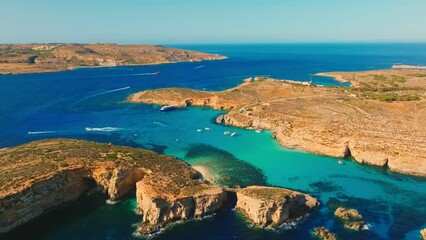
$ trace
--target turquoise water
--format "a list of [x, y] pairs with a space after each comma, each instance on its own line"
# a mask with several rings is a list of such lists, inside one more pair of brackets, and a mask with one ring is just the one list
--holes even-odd
[[[331, 85], [339, 84], [328, 78], [311, 77], [313, 73], [325, 71], [360, 70], [387, 68], [394, 64], [426, 64], [426, 46], [422, 44], [373, 44], [345, 45], [339, 44], [309, 45], [291, 45], [207, 45], [185, 46], [192, 49], [221, 53], [231, 58], [224, 61], [170, 64], [150, 66], [85, 69], [59, 73], [6, 76], [0, 76], [0, 93], [2, 97], [0, 108], [0, 147], [11, 146], [43, 138], [70, 137], [147, 148], [178, 157], [192, 164], [206, 166], [219, 176], [219, 183], [243, 186], [253, 184], [282, 186], [308, 192], [320, 199], [321, 207], [295, 228], [277, 233], [250, 228], [244, 220], [233, 211], [221, 211], [213, 217], [174, 226], [156, 238], [161, 239], [311, 239], [309, 231], [315, 226], [325, 225], [344, 239], [419, 239], [419, 230], [426, 225], [426, 180], [392, 173], [384, 169], [360, 165], [348, 159], [344, 159], [345, 165], [337, 164], [338, 159], [284, 149], [273, 140], [270, 132], [257, 133], [248, 130], [216, 125], [213, 120], [222, 113], [205, 108], [190, 108], [167, 112], [159, 112], [157, 106], [127, 104], [123, 102], [129, 94], [140, 90], [172, 86], [189, 87], [199, 89], [218, 90], [236, 86], [245, 76], [270, 75], [277, 78], [288, 78]], [[104, 196], [96, 195], [82, 198], [77, 204], [53, 212], [21, 228], [9, 235], [0, 237], [7, 239], [133, 239], [134, 224], [141, 218], [134, 214], [135, 200], [132, 194], [115, 205], [106, 205]], [[338, 206], [356, 207], [371, 226], [369, 231], [354, 232], [343, 230], [342, 223], [333, 218], [333, 210]], [[233, 137], [224, 135], [223, 131], [237, 131], [239, 136]], [[161, 71], [161, 75], [149, 76], [143, 73]], [[100, 131], [86, 131], [86, 127], [96, 128]], [[207, 127], [213, 130], [196, 132]]]

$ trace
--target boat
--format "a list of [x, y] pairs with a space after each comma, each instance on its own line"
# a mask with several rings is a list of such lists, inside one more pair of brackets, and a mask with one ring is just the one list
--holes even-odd
[[339, 159], [338, 164], [343, 165], [345, 164], [340, 160]]
[[161, 107], [160, 110], [161, 111], [171, 111], [176, 109], [178, 107], [170, 105], [169, 105], [165, 105]]
[[202, 129], [197, 129], [197, 132], [202, 132]]
[[264, 130], [262, 129], [257, 129], [256, 132], [258, 133], [260, 133]]
[[232, 137], [237, 135], [236, 131], [235, 133], [234, 131], [231, 135]]
[[226, 131], [225, 130], [224, 135], [230, 135], [232, 133], [230, 131]]
[[212, 129], [208, 127], [205, 128], [206, 131], [210, 131]]
[[154, 73], [157, 75], [162, 74], [160, 73], [162, 72], [158, 71]]

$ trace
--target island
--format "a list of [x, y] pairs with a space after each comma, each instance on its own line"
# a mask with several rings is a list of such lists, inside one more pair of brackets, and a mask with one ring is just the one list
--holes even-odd
[[184, 62], [197, 62], [205, 60], [221, 60], [227, 58], [216, 54], [211, 54], [179, 49], [165, 47], [160, 45], [134, 45], [102, 44], [78, 44], [56, 43], [51, 43], [47, 44], [0, 44], [0, 74], [12, 74], [33, 73], [50, 72], [70, 70], [81, 67], [120, 66], [141, 65]]
[[333, 77], [339, 81], [351, 83], [351, 87], [320, 86], [311, 83], [286, 80], [278, 80], [264, 77], [248, 78], [239, 86], [224, 91], [214, 92], [180, 88], [170, 88], [149, 90], [129, 95], [127, 102], [164, 105], [170, 105], [178, 107], [197, 106], [207, 106], [220, 110], [226, 110], [227, 113], [217, 118], [217, 123], [252, 129], [267, 129], [273, 131], [273, 137], [284, 147], [301, 150], [317, 154], [341, 158], [352, 157], [358, 162], [388, 168], [392, 171], [422, 177], [426, 177], [426, 71], [407, 69], [400, 70], [390, 69], [376, 71], [323, 73], [318, 75]]
[[171, 223], [206, 216], [224, 208], [229, 198], [234, 197], [234, 201], [245, 212], [250, 213], [248, 220], [257, 223], [256, 219], [265, 217], [253, 215], [255, 213], [264, 214], [264, 206], [257, 203], [267, 201], [270, 206], [280, 206], [280, 209], [270, 209], [278, 219], [277, 223], [282, 223], [295, 217], [305, 216], [319, 204], [316, 199], [306, 194], [283, 188], [257, 186], [246, 189], [235, 189], [224, 186], [215, 186], [203, 179], [198, 172], [186, 163], [173, 157], [160, 154], [147, 150], [72, 139], [49, 139], [0, 150], [0, 233], [6, 233], [52, 210], [74, 201], [84, 194], [101, 190], [110, 200], [116, 200], [133, 191], [137, 201], [136, 212], [142, 215], [136, 234], [145, 235], [154, 233]]

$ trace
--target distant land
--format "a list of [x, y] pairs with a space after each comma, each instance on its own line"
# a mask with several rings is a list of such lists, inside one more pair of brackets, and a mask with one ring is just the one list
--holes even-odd
[[70, 70], [81, 67], [117, 66], [142, 65], [183, 62], [197, 62], [207, 60], [219, 60], [227, 58], [216, 54], [211, 54], [179, 49], [165, 47], [160, 45], [121, 45], [105, 43], [106, 44], [78, 44], [51, 43], [47, 44], [0, 44], [0, 74], [14, 74], [33, 73], [50, 72]]
[[229, 111], [228, 113], [218, 117], [217, 123], [252, 129], [268, 129], [274, 132], [273, 136], [285, 147], [336, 157], [352, 157], [360, 163], [386, 167], [393, 171], [417, 176], [426, 177], [426, 70], [398, 70], [392, 69], [361, 72], [344, 72], [322, 73], [317, 75], [333, 77], [339, 81], [352, 83], [350, 88], [320, 86], [307, 82], [300, 82], [288, 80], [278, 80], [262, 77], [248, 78], [238, 87], [218, 92], [211, 92], [180, 88], [169, 88], [145, 91], [131, 95], [128, 99], [129, 102], [165, 105], [173, 105], [178, 107], [195, 106], [208, 106]]

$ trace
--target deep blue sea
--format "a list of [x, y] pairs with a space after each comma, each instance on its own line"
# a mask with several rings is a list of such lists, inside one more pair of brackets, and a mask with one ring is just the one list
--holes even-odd
[[[203, 108], [190, 108], [161, 113], [158, 106], [129, 104], [124, 102], [129, 94], [148, 89], [167, 87], [184, 87], [214, 91], [235, 87], [246, 77], [260, 76], [307, 81], [325, 85], [342, 85], [330, 78], [311, 76], [315, 73], [329, 71], [357, 71], [389, 68], [394, 64], [426, 65], [426, 44], [258, 44], [254, 45], [180, 45], [176, 47], [221, 54], [230, 57], [223, 61], [103, 68], [84, 68], [65, 72], [38, 74], [0, 76], [0, 148], [12, 146], [40, 139], [66, 137], [90, 140], [151, 149], [158, 152], [176, 156], [191, 164], [204, 166], [226, 184], [243, 186], [252, 184], [282, 186], [307, 192], [319, 198], [321, 206], [303, 221], [280, 232], [267, 231], [249, 227], [243, 218], [234, 211], [224, 211], [208, 218], [175, 225], [154, 238], [157, 239], [311, 239], [310, 230], [316, 226], [325, 226], [343, 239], [420, 239], [419, 230], [426, 227], [426, 180], [392, 173], [384, 169], [357, 164], [350, 159], [343, 159], [345, 165], [336, 164], [339, 159], [310, 154], [282, 148], [271, 137], [271, 133], [266, 131], [262, 133], [215, 124], [214, 120], [221, 112]], [[10, 235], [0, 237], [6, 239], [136, 239], [133, 235], [135, 225], [142, 218], [134, 213], [135, 203], [134, 193], [113, 206], [105, 203], [106, 197], [102, 195], [86, 196], [74, 204], [52, 212], [18, 229]], [[333, 217], [333, 211], [339, 206], [355, 208], [361, 212], [370, 229], [358, 232], [344, 230], [342, 223]], [[226, 130], [239, 132], [238, 137], [232, 138], [223, 134]], [[212, 131], [196, 132], [198, 128], [210, 127]], [[159, 70], [161, 75], [149, 75]]]

